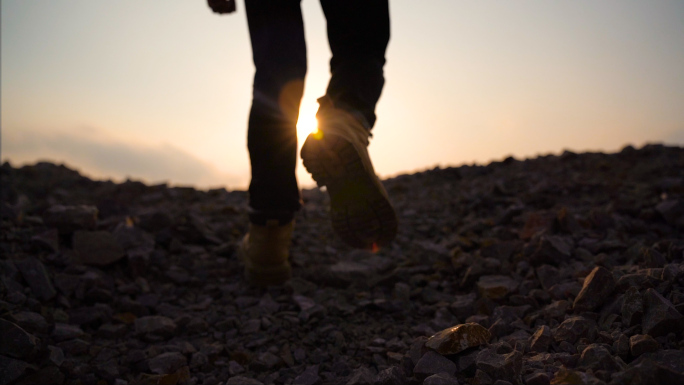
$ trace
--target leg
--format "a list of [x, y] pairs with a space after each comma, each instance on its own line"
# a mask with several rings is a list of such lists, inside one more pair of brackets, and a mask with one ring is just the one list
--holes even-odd
[[296, 127], [306, 71], [306, 51], [302, 18], [299, 0], [246, 0], [245, 4], [256, 71], [254, 79], [253, 102], [249, 118], [248, 141], [252, 172], [252, 178], [249, 190], [251, 207], [254, 211], [254, 220], [259, 221], [259, 216], [276, 217], [286, 223], [300, 207], [299, 193], [295, 175], [297, 140]]
[[375, 172], [367, 150], [370, 129], [375, 122], [375, 107], [384, 84], [383, 67], [385, 60], [384, 55], [389, 39], [389, 21], [387, 0], [321, 0], [328, 24], [328, 35], [333, 56], [331, 63], [332, 76], [325, 96], [319, 100], [320, 107], [318, 111], [319, 131], [308, 136], [301, 151], [303, 163], [319, 186], [326, 186], [330, 199], [330, 212], [333, 227], [340, 238], [353, 247], [374, 249], [389, 244], [396, 235], [398, 226], [396, 215], [385, 189]]
[[366, 120], [365, 124], [369, 129], [376, 121], [375, 108], [384, 84], [383, 67], [385, 63], [385, 54], [390, 35], [388, 0], [320, 0], [327, 20], [328, 37], [332, 53], [331, 68], [332, 76], [326, 93], [336, 107], [357, 112]]

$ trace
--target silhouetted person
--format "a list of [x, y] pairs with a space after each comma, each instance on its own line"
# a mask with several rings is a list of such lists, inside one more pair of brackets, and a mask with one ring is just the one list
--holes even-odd
[[[319, 186], [326, 186], [330, 196], [332, 225], [337, 234], [349, 245], [360, 248], [371, 248], [388, 244], [396, 235], [397, 219], [386, 192], [374, 171], [367, 149], [371, 129], [376, 121], [375, 108], [384, 84], [383, 69], [389, 36], [389, 13], [387, 0], [320, 0], [327, 22], [327, 32], [332, 54], [330, 65], [331, 77], [325, 96], [319, 98], [318, 132], [308, 135], [301, 152], [304, 165]], [[307, 66], [303, 21], [299, 0], [244, 0], [256, 69], [253, 90], [253, 97], [248, 126], [248, 147], [251, 161], [252, 177], [249, 191], [251, 212], [249, 229], [240, 249], [246, 266], [246, 276], [251, 283], [262, 286], [284, 283], [292, 274], [288, 259], [295, 212], [301, 208], [299, 191], [295, 175], [297, 141], [296, 128]], [[208, 0], [209, 5], [217, 14], [235, 11], [235, 2], [231, 0]]]

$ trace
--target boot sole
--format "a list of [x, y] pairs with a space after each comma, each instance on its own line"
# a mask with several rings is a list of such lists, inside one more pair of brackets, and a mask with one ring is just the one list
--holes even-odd
[[376, 176], [365, 168], [361, 157], [350, 142], [337, 136], [330, 135], [317, 139], [314, 134], [310, 134], [303, 145], [301, 153], [304, 166], [320, 188], [325, 186], [330, 197], [332, 226], [343, 241], [356, 248], [369, 249], [388, 245], [397, 234], [397, 219], [394, 209], [375, 183]]

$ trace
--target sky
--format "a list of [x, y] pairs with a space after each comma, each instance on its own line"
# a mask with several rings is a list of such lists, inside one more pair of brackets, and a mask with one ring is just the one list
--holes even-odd
[[[377, 108], [377, 121], [369, 149], [377, 172], [384, 178], [431, 168], [490, 162], [512, 156], [521, 159], [568, 150], [614, 152], [629, 144], [636, 146], [654, 142], [684, 146], [684, 2], [679, 0], [527, 1], [396, 0], [390, 2], [391, 36], [385, 69], [386, 84]], [[1, 4], [0, 117], [1, 159], [17, 166], [43, 160], [66, 164], [93, 178], [119, 181], [128, 178], [154, 183], [246, 189], [250, 176], [246, 131], [254, 70], [243, 1], [238, 1], [238, 13], [222, 16], [212, 14], [205, 1], [169, 0], [3, 0]], [[298, 129], [300, 146], [315, 124], [316, 99], [324, 94], [328, 82], [330, 53], [322, 10], [317, 0], [302, 0], [308, 55], [308, 70]], [[301, 186], [310, 187], [314, 184], [299, 162], [297, 175]]]

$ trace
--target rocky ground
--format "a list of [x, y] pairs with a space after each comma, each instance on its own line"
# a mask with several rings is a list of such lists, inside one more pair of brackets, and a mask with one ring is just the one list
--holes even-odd
[[69, 169], [46, 162], [17, 169], [5, 164], [1, 167], [2, 201], [0, 321], [0, 384], [438, 384], [684, 384], [684, 148], [650, 145], [640, 149], [628, 147], [616, 154], [566, 153], [521, 161], [511, 158], [484, 166], [437, 169], [384, 181], [399, 215], [400, 233], [392, 246], [375, 252], [351, 250], [335, 237], [327, 218], [327, 197], [317, 189], [303, 191], [304, 208], [298, 215], [292, 251], [294, 278], [285, 286], [259, 290], [246, 286], [235, 248], [247, 228], [247, 195], [241, 191], [210, 190], [90, 180]]

